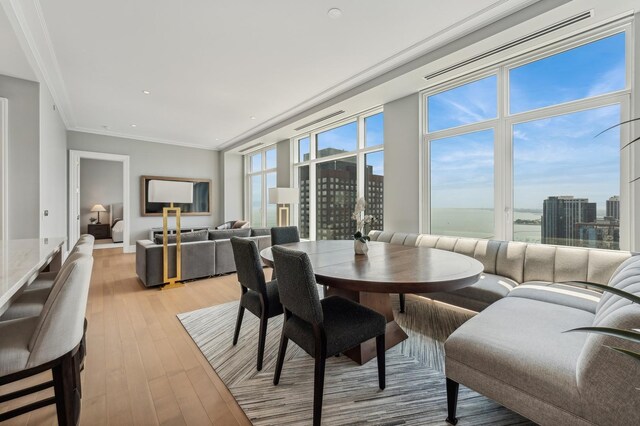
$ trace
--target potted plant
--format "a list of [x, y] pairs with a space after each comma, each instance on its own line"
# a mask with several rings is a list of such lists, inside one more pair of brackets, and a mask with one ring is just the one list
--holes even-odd
[[353, 235], [354, 241], [354, 250], [356, 254], [365, 255], [368, 251], [368, 247], [367, 242], [370, 241], [370, 237], [364, 235], [364, 228], [366, 224], [372, 223], [374, 219], [372, 215], [365, 215], [364, 213], [366, 206], [366, 202], [364, 197], [360, 197], [357, 201], [354, 212], [351, 218], [356, 221], [356, 231]]

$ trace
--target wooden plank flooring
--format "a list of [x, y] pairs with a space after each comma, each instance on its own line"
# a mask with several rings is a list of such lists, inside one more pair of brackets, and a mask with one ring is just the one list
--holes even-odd
[[[88, 351], [83, 379], [83, 397], [80, 425], [251, 425], [230, 393], [176, 318], [177, 314], [238, 299], [240, 292], [235, 275], [191, 282], [183, 288], [165, 291], [144, 288], [135, 275], [135, 254], [122, 254], [121, 249], [94, 250], [94, 266], [87, 310], [88, 328], [87, 337]], [[5, 425], [57, 425], [54, 406], [50, 406], [13, 419]], [[0, 412], [15, 407], [15, 403], [2, 405]], [[27, 380], [34, 383], [45, 379], [47, 375]], [[35, 400], [35, 396], [21, 398], [20, 403]], [[16, 388], [7, 386], [1, 390], [7, 392]], [[48, 391], [40, 393], [39, 397], [53, 393]]]

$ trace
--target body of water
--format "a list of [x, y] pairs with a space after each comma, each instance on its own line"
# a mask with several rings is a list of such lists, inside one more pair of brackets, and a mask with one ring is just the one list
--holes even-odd
[[[432, 209], [431, 228], [431, 234], [483, 238], [494, 238], [495, 234], [494, 229], [494, 211], [489, 209], [440, 208], [442, 209]], [[532, 225], [514, 224], [514, 240], [535, 243], [541, 242], [541, 225]], [[514, 220], [520, 219], [525, 220], [533, 220], [541, 218], [542, 212], [532, 212], [514, 211]]]

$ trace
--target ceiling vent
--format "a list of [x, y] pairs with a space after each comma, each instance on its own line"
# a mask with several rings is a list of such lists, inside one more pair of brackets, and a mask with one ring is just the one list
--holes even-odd
[[593, 11], [589, 10], [546, 27], [535, 32], [502, 45], [494, 49], [472, 57], [464, 61], [455, 64], [425, 76], [424, 78], [429, 80], [477, 61], [491, 56], [522, 44], [540, 37], [589, 18], [593, 16]]
[[262, 145], [261, 141], [260, 143], [255, 144], [247, 147], [239, 151], [240, 153], [244, 153], [245, 152], [253, 149], [261, 145]]
[[310, 122], [303, 125], [294, 129], [295, 131], [299, 131], [311, 126], [312, 126], [326, 120], [337, 116], [344, 113], [346, 111], [340, 110]]

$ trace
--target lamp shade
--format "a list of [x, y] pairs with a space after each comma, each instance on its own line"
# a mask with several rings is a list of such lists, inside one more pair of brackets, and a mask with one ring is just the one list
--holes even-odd
[[295, 204], [299, 202], [299, 192], [298, 188], [270, 188], [268, 195], [269, 204]]
[[91, 212], [105, 212], [107, 211], [105, 207], [104, 206], [100, 204], [96, 204], [91, 208]]
[[193, 182], [187, 182], [163, 180], [150, 180], [148, 187], [148, 202], [165, 203], [186, 203], [188, 204], [193, 202]]

